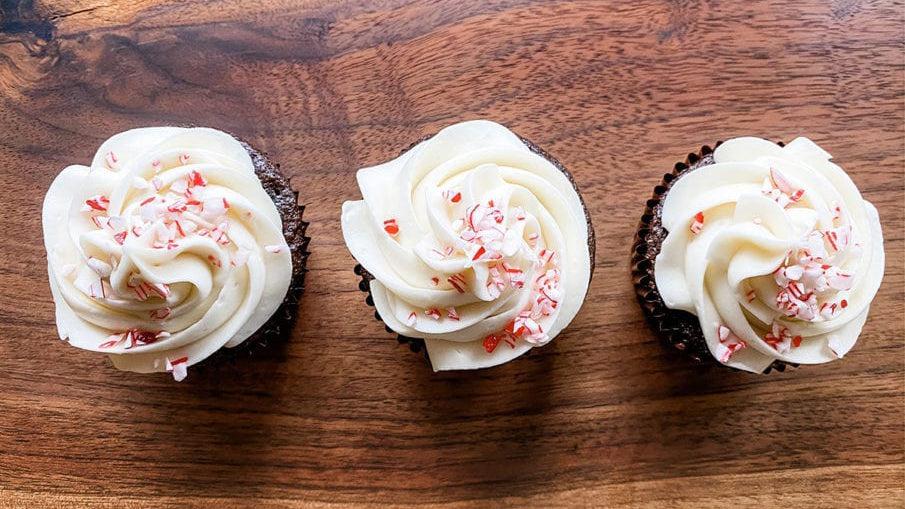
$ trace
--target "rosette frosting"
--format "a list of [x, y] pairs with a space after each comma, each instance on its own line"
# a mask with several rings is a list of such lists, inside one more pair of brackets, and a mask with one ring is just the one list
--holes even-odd
[[399, 335], [424, 339], [434, 370], [481, 368], [501, 364], [553, 339], [574, 318], [585, 298], [591, 271], [588, 242], [588, 225], [581, 200], [566, 175], [551, 162], [530, 149], [518, 136], [499, 124], [487, 121], [470, 121], [448, 127], [390, 162], [358, 171], [357, 178], [364, 200], [343, 203], [342, 226], [345, 241], [353, 256], [374, 278], [370, 287], [376, 309], [384, 322]]
[[117, 368], [137, 372], [171, 371], [177, 380], [184, 378], [187, 367], [202, 360], [221, 348], [239, 345], [265, 323], [282, 302], [291, 281], [291, 256], [283, 235], [280, 215], [256, 176], [250, 156], [240, 142], [226, 134], [209, 128], [137, 128], [114, 136], [101, 145], [90, 166], [68, 166], [51, 185], [43, 204], [43, 229], [59, 336], [76, 347], [108, 354]]
[[845, 171], [830, 161], [831, 156], [807, 138], [798, 138], [783, 147], [762, 139], [748, 137], [729, 140], [715, 149], [714, 164], [691, 170], [674, 183], [662, 205], [662, 225], [669, 232], [655, 261], [655, 283], [667, 307], [696, 314], [711, 352], [723, 364], [753, 372], [762, 372], [776, 360], [802, 364], [824, 363], [843, 356], [856, 342], [884, 273], [884, 257], [882, 233], [876, 208], [864, 199]]

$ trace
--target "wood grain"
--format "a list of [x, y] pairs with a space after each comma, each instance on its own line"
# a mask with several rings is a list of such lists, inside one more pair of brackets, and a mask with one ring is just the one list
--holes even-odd
[[[693, 0], [583, 1], [351, 1], [0, 0], [0, 197], [0, 261], [0, 507], [75, 507], [439, 505], [698, 507], [902, 507], [905, 503], [905, 241], [905, 64], [905, 7], [901, 1], [824, 0], [743, 2]], [[204, 124], [239, 134], [283, 164], [307, 205], [313, 255], [299, 322], [289, 343], [236, 364], [193, 369], [186, 382], [118, 372], [105, 360], [56, 341], [40, 228], [40, 206], [44, 191], [64, 165], [87, 162], [102, 140], [131, 126]], [[662, 349], [642, 323], [629, 278], [629, 243], [646, 196], [665, 170], [700, 145], [744, 133], [785, 140], [804, 133], [831, 151], [880, 211], [886, 239], [887, 273], [857, 348], [843, 362], [762, 376], [697, 367]], [[590, 297], [572, 326], [549, 346], [505, 366], [475, 373], [436, 374], [391, 339], [364, 304], [339, 228], [340, 204], [356, 197], [355, 168], [384, 161], [417, 138], [459, 120], [481, 117], [498, 120], [546, 148], [574, 173], [592, 213], [599, 245]]]

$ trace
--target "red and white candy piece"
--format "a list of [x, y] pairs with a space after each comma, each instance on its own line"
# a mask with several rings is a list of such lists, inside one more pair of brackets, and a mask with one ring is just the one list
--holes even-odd
[[444, 199], [449, 201], [451, 203], [460, 203], [462, 196], [460, 192], [447, 189], [443, 191], [442, 195]]
[[774, 168], [770, 168], [769, 176], [765, 179], [762, 190], [763, 194], [777, 202], [781, 207], [786, 208], [799, 201], [806, 192], [802, 189], [797, 189], [791, 183], [783, 174]]
[[835, 221], [841, 219], [843, 215], [841, 205], [837, 202], [833, 202], [832, 206], [833, 214], [833, 220]]
[[163, 308], [156, 309], [149, 312], [149, 316], [151, 319], [162, 320], [168, 317], [171, 314], [171, 310], [168, 306]]
[[837, 266], [831, 266], [826, 270], [825, 275], [828, 286], [833, 289], [839, 291], [845, 291], [850, 290], [853, 286], [854, 278], [851, 274], [841, 271]]
[[154, 343], [158, 340], [170, 336], [168, 332], [164, 331], [156, 332], [134, 328], [108, 336], [107, 341], [97, 346], [101, 349], [107, 349], [119, 345], [124, 345], [124, 349], [130, 349], [138, 346], [142, 346]]
[[93, 257], [89, 257], [86, 262], [89, 268], [91, 268], [98, 276], [102, 278], [109, 277], [111, 274], [113, 269], [110, 263], [108, 263]]
[[722, 363], [726, 364], [734, 353], [747, 347], [747, 343], [739, 338], [727, 327], [723, 325], [718, 325], [718, 332], [719, 344], [717, 347], [716, 358]]
[[85, 201], [85, 205], [80, 209], [85, 212], [94, 211], [106, 212], [109, 204], [109, 200], [106, 196], [102, 195], [95, 195]]
[[699, 211], [695, 215], [690, 227], [691, 232], [696, 235], [702, 231], [704, 223], [704, 216], [703, 212]]
[[172, 373], [174, 380], [178, 382], [184, 380], [187, 376], [187, 367], [188, 357], [183, 357], [172, 360], [166, 357], [166, 363], [165, 367], [166, 371]]
[[197, 170], [192, 170], [187, 177], [188, 184], [187, 188], [190, 189], [194, 187], [203, 187], [207, 185], [207, 181]]
[[770, 332], [764, 336], [764, 341], [780, 353], [788, 353], [793, 347], [797, 348], [802, 341], [802, 337], [797, 335], [793, 337], [788, 328], [774, 321]]
[[823, 235], [831, 249], [835, 252], [843, 251], [848, 247], [852, 240], [852, 229], [851, 225], [847, 225], [832, 229], [823, 231]]
[[458, 293], [464, 293], [467, 287], [467, 283], [464, 277], [461, 273], [457, 273], [447, 278], [447, 282], [455, 288]]
[[389, 236], [395, 237], [399, 232], [399, 227], [396, 218], [386, 219], [383, 223], [384, 225], [384, 230]]
[[489, 334], [483, 341], [483, 347], [487, 353], [491, 353], [495, 350], [499, 343], [501, 339], [498, 334]]
[[843, 351], [845, 347], [841, 335], [831, 334], [828, 340], [828, 346], [833, 353], [837, 358], [842, 358], [846, 352]]
[[118, 166], [119, 159], [113, 151], [109, 151], [105, 156], [105, 165], [110, 169], [116, 169]]
[[848, 307], [848, 303], [846, 299], [842, 299], [837, 302], [825, 302], [820, 306], [819, 311], [820, 316], [827, 320], [834, 318], [844, 309]]
[[542, 267], [552, 263], [555, 263], [554, 260], [556, 256], [556, 252], [552, 250], [547, 249], [543, 249], [538, 253], [539, 265]]

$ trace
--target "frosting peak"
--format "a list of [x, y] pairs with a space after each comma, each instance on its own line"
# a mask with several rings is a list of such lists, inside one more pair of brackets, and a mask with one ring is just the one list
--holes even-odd
[[810, 140], [800, 137], [783, 147], [759, 138], [736, 138], [721, 144], [714, 153], [714, 163], [688, 172], [673, 184], [663, 203], [661, 220], [668, 233], [655, 263], [655, 282], [667, 307], [697, 314], [711, 353], [723, 364], [754, 372], [763, 372], [774, 360], [806, 364], [827, 362], [843, 356], [854, 344], [867, 317], [869, 305], [882, 281], [884, 262], [882, 234], [876, 209], [862, 198], [854, 184], [841, 168], [830, 162], [831, 156]]
[[343, 204], [342, 224], [345, 241], [353, 255], [374, 278], [370, 289], [379, 315], [392, 330], [407, 337], [424, 338], [434, 370], [481, 368], [503, 363], [555, 337], [574, 317], [583, 302], [590, 274], [588, 228], [580, 198], [567, 177], [551, 162], [532, 151], [520, 138], [503, 126], [487, 121], [471, 121], [450, 126], [392, 161], [357, 172], [363, 200]]
[[281, 217], [254, 172], [252, 161], [242, 144], [227, 134], [210, 128], [140, 128], [113, 136], [100, 147], [90, 167], [73, 165], [63, 170], [48, 190], [43, 207], [43, 225], [50, 283], [56, 305], [59, 336], [77, 347], [109, 354], [116, 368], [140, 372], [171, 371], [178, 380], [184, 377], [187, 367], [204, 359], [220, 348], [238, 345], [265, 323], [284, 299], [291, 277], [291, 255], [282, 234]]

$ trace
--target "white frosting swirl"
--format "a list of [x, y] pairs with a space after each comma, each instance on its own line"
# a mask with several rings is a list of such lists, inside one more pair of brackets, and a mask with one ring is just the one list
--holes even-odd
[[90, 166], [69, 166], [57, 177], [46, 194], [43, 207], [43, 226], [50, 283], [54, 299], [59, 336], [76, 347], [109, 354], [116, 368], [138, 372], [171, 371], [176, 379], [184, 378], [187, 367], [204, 359], [222, 347], [235, 347], [261, 327], [280, 305], [289, 287], [292, 265], [277, 209], [257, 178], [249, 154], [235, 138], [210, 128], [137, 128], [114, 136], [101, 145]]
[[342, 225], [345, 241], [353, 256], [375, 277], [370, 287], [376, 309], [385, 323], [400, 335], [424, 339], [434, 370], [481, 368], [501, 364], [556, 336], [574, 318], [585, 298], [590, 275], [587, 222], [580, 198], [567, 177], [549, 161], [530, 150], [515, 134], [499, 124], [487, 121], [470, 121], [450, 126], [390, 162], [358, 171], [357, 178], [364, 200], [343, 203]]
[[662, 224], [669, 233], [655, 262], [656, 285], [667, 306], [697, 314], [710, 351], [722, 363], [759, 374], [775, 360], [804, 364], [824, 363], [843, 356], [854, 344], [868, 315], [868, 308], [882, 280], [884, 269], [883, 238], [876, 209], [862, 197], [852, 181], [824, 150], [806, 138], [798, 138], [783, 148], [763, 139], [746, 137], [728, 140], [714, 151], [715, 163], [690, 171], [673, 184], [662, 205]]

